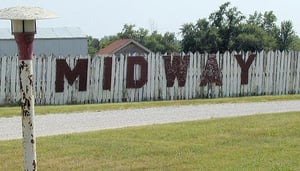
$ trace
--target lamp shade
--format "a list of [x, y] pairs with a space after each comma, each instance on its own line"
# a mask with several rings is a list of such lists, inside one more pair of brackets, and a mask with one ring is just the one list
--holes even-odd
[[0, 19], [4, 19], [11, 20], [11, 29], [13, 34], [20, 33], [36, 33], [36, 20], [45, 19], [57, 18], [58, 16], [54, 13], [45, 9], [38, 7], [30, 7], [20, 6], [18, 7], [14, 7], [1, 9], [0, 12]]
[[0, 12], [0, 19], [15, 20], [35, 20], [46, 19], [57, 18], [58, 16], [54, 13], [45, 9], [38, 7], [32, 7], [21, 6], [17, 7], [14, 7], [1, 9]]

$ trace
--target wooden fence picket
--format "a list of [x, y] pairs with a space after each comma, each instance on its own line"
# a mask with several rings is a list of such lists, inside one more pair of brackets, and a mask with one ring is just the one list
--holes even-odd
[[297, 60], [296, 75], [296, 85], [295, 89], [294, 89], [296, 94], [299, 94], [300, 92], [300, 59], [299, 58], [300, 52], [295, 53], [297, 54]]

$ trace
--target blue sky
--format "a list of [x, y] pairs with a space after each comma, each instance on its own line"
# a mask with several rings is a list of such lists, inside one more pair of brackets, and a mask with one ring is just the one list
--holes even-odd
[[[186, 23], [194, 23], [201, 18], [207, 18], [209, 14], [217, 10], [220, 5], [228, 0], [210, 0], [206, 1], [200, 0], [105, 0], [55, 0], [1, 0], [0, 9], [15, 6], [37, 6], [42, 7], [57, 13], [61, 17], [56, 19], [38, 21], [38, 27], [62, 27], [66, 26], [75, 27], [79, 27], [87, 34], [96, 38], [100, 38], [120, 32], [124, 24], [135, 24], [137, 28], [142, 27], [152, 31], [157, 29], [161, 34], [168, 31], [178, 33], [181, 26]], [[296, 0], [230, 0], [231, 4], [236, 7], [245, 15], [253, 14], [256, 11], [263, 12], [273, 10], [278, 19], [278, 24], [284, 20], [291, 20], [298, 35], [300, 35], [300, 15], [298, 12], [300, 5], [300, 1]], [[0, 21], [0, 28], [10, 27], [9, 21]]]

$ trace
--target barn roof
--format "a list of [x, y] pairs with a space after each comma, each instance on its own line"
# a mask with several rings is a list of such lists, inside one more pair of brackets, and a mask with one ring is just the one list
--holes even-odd
[[[37, 28], [37, 33], [35, 36], [36, 39], [47, 39], [64, 38], [86, 38], [87, 36], [87, 35], [83, 33], [81, 29], [78, 27], [54, 27], [52, 28]], [[11, 29], [7, 28], [0, 28], [0, 39], [14, 39], [13, 35], [11, 33]]]
[[139, 47], [143, 49], [147, 52], [150, 53], [151, 51], [137, 42], [131, 39], [121, 39], [117, 40], [113, 42], [106, 47], [102, 49], [100, 49], [97, 53], [98, 55], [102, 55], [113, 54], [117, 52], [128, 45], [132, 43]]

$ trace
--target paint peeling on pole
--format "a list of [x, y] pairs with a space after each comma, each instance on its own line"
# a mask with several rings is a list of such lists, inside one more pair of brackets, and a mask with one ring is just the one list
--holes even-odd
[[36, 20], [41, 19], [56, 18], [57, 16], [53, 13], [38, 7], [13, 7], [0, 10], [0, 19], [7, 19], [11, 20], [12, 29], [11, 29], [17, 43], [19, 51], [19, 75], [21, 99], [20, 100], [21, 105], [22, 125], [23, 142], [24, 160], [24, 171], [37, 171], [36, 147], [35, 130], [34, 125], [34, 121], [35, 111], [34, 113], [33, 73], [32, 61], [33, 57], [33, 47], [34, 35], [36, 32]]
[[30, 32], [26, 33], [14, 33], [15, 39], [18, 46], [19, 52], [19, 72], [20, 90], [21, 96], [20, 100], [22, 121], [23, 148], [24, 164], [24, 170], [33, 171], [37, 171], [36, 147], [34, 120], [35, 114], [34, 110], [33, 75], [33, 66], [32, 68], [33, 50], [34, 32]]
[[19, 60], [19, 67], [21, 96], [20, 103], [21, 103], [22, 123], [22, 127], [24, 155], [24, 167], [28, 170], [36, 170], [37, 165], [36, 154], [36, 145], [34, 123], [34, 114], [35, 116], [34, 107], [33, 85], [32, 64], [32, 60]]

